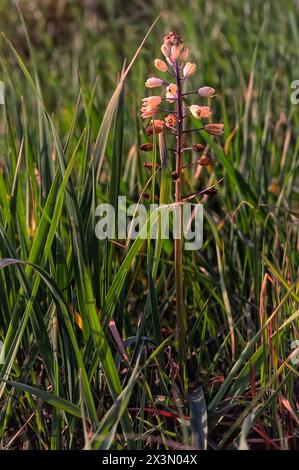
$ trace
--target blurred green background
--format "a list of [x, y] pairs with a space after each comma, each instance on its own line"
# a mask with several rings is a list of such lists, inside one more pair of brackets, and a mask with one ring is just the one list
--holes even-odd
[[[282, 152], [285, 135], [285, 128], [298, 114], [298, 106], [291, 105], [290, 98], [292, 81], [299, 77], [298, 52], [299, 37], [298, 22], [298, 1], [286, 0], [279, 2], [255, 0], [243, 2], [229, 0], [221, 1], [146, 1], [60, 0], [24, 0], [19, 2], [29, 30], [30, 37], [36, 52], [41, 83], [48, 111], [55, 113], [63, 132], [68, 129], [71, 117], [70, 103], [74, 104], [79, 90], [78, 74], [85, 83], [92, 88], [97, 77], [96, 100], [98, 115], [93, 125], [97, 126], [117, 81], [117, 77], [125, 60], [130, 60], [149, 27], [160, 13], [160, 18], [135, 64], [127, 82], [126, 95], [125, 150], [127, 154], [136, 142], [135, 119], [144, 90], [144, 82], [147, 77], [154, 74], [153, 59], [160, 56], [160, 39], [170, 30], [175, 30], [184, 36], [185, 41], [191, 48], [191, 59], [198, 64], [198, 72], [192, 82], [194, 86], [207, 84], [217, 89], [218, 102], [225, 106], [229, 126], [226, 133], [244, 125], [242, 151], [233, 156], [253, 187], [266, 197], [266, 185], [279, 183], [292, 158], [285, 159], [283, 170], [271, 150], [266, 159], [275, 158], [270, 174], [256, 173], [261, 163], [258, 157], [271, 142], [274, 134]], [[24, 58], [29, 57], [23, 29], [13, 1], [2, 0], [0, 7], [0, 30], [4, 32]], [[8, 57], [11, 65], [15, 65], [3, 41], [0, 42], [1, 62], [0, 75], [4, 73], [4, 59]], [[24, 95], [25, 81], [17, 81], [9, 74], [16, 91]], [[223, 119], [219, 104], [215, 119]]]

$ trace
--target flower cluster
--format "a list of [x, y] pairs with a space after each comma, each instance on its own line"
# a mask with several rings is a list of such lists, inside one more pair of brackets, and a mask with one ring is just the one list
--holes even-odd
[[[151, 135], [154, 133], [161, 133], [168, 129], [178, 134], [190, 131], [185, 131], [181, 121], [189, 116], [199, 120], [211, 118], [212, 112], [208, 106], [200, 104], [189, 104], [188, 102], [190, 95], [195, 94], [200, 98], [210, 98], [214, 96], [215, 92], [214, 88], [207, 86], [203, 86], [192, 92], [182, 92], [187, 80], [196, 70], [196, 64], [189, 61], [189, 48], [185, 47], [182, 37], [171, 31], [164, 39], [161, 49], [164, 59], [155, 59], [154, 64], [157, 70], [165, 74], [164, 78], [154, 76], [147, 79], [144, 85], [150, 89], [161, 89], [160, 93], [147, 97], [142, 100], [141, 114], [142, 119], [150, 119], [150, 123], [146, 130], [147, 135]], [[213, 135], [223, 135], [223, 124], [216, 123], [214, 124], [209, 123], [197, 130], [203, 130]], [[176, 103], [176, 107], [173, 111], [162, 109], [160, 106], [163, 102], [171, 104]], [[163, 118], [157, 118], [158, 113], [164, 113], [168, 114]], [[182, 151], [182, 148], [177, 150]]]

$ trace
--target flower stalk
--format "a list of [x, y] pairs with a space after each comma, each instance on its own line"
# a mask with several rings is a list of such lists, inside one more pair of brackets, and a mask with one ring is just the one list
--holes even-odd
[[[182, 37], [171, 31], [164, 39], [161, 50], [165, 60], [155, 59], [154, 63], [157, 70], [170, 76], [173, 83], [158, 77], [151, 77], [145, 82], [146, 88], [162, 88], [162, 93], [144, 98], [142, 102], [141, 115], [143, 119], [150, 119], [150, 124], [146, 128], [146, 134], [154, 138], [153, 150], [156, 146], [156, 134], [159, 134], [158, 144], [166, 139], [166, 130], [176, 138], [176, 146], [169, 146], [173, 152], [175, 159], [170, 176], [175, 184], [174, 195], [175, 207], [178, 225], [174, 239], [174, 253], [176, 300], [176, 313], [177, 323], [176, 327], [178, 356], [178, 362], [180, 370], [180, 380], [185, 389], [186, 381], [186, 347], [187, 311], [184, 299], [183, 250], [183, 218], [182, 214], [183, 204], [198, 195], [214, 194], [217, 188], [211, 187], [188, 196], [182, 194], [182, 176], [184, 168], [200, 165], [205, 166], [212, 164], [212, 158], [204, 153], [200, 159], [190, 165], [183, 165], [183, 158], [187, 152], [202, 153], [206, 148], [200, 143], [191, 143], [186, 146], [185, 139], [195, 131], [199, 132], [203, 131], [215, 136], [223, 134], [223, 124], [214, 124], [210, 122], [204, 126], [201, 121], [210, 118], [212, 113], [209, 107], [201, 104], [189, 104], [185, 102], [191, 95], [196, 94], [199, 99], [211, 98], [215, 93], [215, 89], [208, 86], [200, 87], [195, 91], [182, 91], [190, 77], [196, 70], [196, 64], [189, 62], [189, 49], [184, 46]], [[201, 127], [196, 129], [185, 129], [186, 120], [190, 117], [199, 120]], [[169, 111], [168, 116], [157, 118], [159, 114], [168, 112], [168, 108], [159, 105], [165, 102], [172, 105], [174, 109]], [[142, 150], [148, 150], [152, 148], [146, 143], [141, 146]], [[155, 160], [151, 166], [147, 164], [148, 168], [156, 168]]]
[[182, 200], [181, 185], [182, 163], [182, 150], [184, 146], [183, 137], [183, 109], [182, 86], [180, 74], [179, 63], [176, 58], [174, 67], [177, 90], [177, 118], [176, 147], [176, 162], [175, 197], [176, 209], [178, 212], [178, 228], [179, 232], [177, 237], [174, 242], [175, 264], [175, 275], [176, 297], [177, 332], [178, 350], [178, 360], [181, 372], [183, 372], [185, 366], [186, 350], [185, 344], [186, 330], [186, 323], [184, 303], [183, 284], [182, 233]]

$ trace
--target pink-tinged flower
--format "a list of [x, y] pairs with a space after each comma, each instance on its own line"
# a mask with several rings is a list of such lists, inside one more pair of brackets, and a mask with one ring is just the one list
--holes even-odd
[[177, 98], [177, 85], [173, 83], [169, 85], [168, 85], [166, 89], [166, 99], [169, 103], [173, 103]]
[[175, 45], [171, 47], [171, 57], [173, 60], [177, 60], [180, 55], [181, 51], [183, 47], [183, 45], [181, 44], [177, 45]]
[[165, 117], [165, 123], [166, 127], [173, 128], [175, 127], [177, 122], [177, 118], [175, 114], [170, 114]]
[[154, 108], [155, 107], [160, 105], [162, 100], [160, 96], [150, 96], [142, 99], [143, 105], [144, 106], [150, 106]]
[[154, 64], [157, 69], [162, 72], [166, 72], [168, 71], [168, 67], [167, 65], [164, 61], [159, 59], [155, 59]]
[[151, 106], [142, 106], [141, 111], [141, 117], [142, 119], [146, 119], [150, 117], [152, 117], [157, 113], [158, 109]]
[[169, 47], [164, 43], [163, 45], [162, 43], [161, 50], [162, 54], [167, 58], [171, 57], [170, 56], [170, 47]]
[[214, 124], [208, 124], [204, 126], [204, 129], [209, 133], [213, 135], [223, 135], [224, 124], [220, 123], [216, 123]]
[[155, 134], [161, 133], [163, 132], [165, 123], [161, 120], [152, 120], [151, 123], [151, 125], [147, 127], [146, 132], [147, 135], [153, 135], [153, 133], [157, 133]]
[[187, 62], [183, 69], [183, 76], [186, 77], [190, 76], [191, 75], [195, 72], [196, 68], [196, 64], [195, 63]]
[[211, 112], [210, 108], [206, 106], [192, 105], [189, 108], [193, 116], [197, 119], [207, 118], [211, 116], [212, 113]]
[[198, 94], [203, 97], [210, 97], [214, 95], [215, 93], [215, 89], [211, 87], [207, 86], [205, 86], [198, 89]]
[[158, 78], [154, 77], [150, 77], [145, 83], [145, 86], [148, 88], [153, 88], [162, 86], [164, 83], [164, 81]]
[[186, 61], [188, 59], [189, 55], [189, 48], [185, 48], [181, 51], [180, 58], [182, 61]]
[[161, 131], [163, 131], [164, 127], [165, 124], [163, 120], [154, 120], [153, 119], [152, 124], [156, 132]]
[[162, 101], [160, 96], [149, 96], [151, 97], [147, 97], [142, 100], [141, 115], [142, 119], [146, 119], [150, 117], [153, 117], [157, 112], [158, 111], [157, 107], [161, 102]]
[[174, 83], [172, 83], [168, 85], [166, 89], [166, 91], [173, 94], [177, 94], [177, 85]]

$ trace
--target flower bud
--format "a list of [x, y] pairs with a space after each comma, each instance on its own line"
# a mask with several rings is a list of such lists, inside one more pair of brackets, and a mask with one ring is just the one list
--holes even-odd
[[196, 68], [196, 65], [197, 64], [188, 62], [184, 67], [183, 70], [183, 76], [186, 77], [190, 76], [191, 75], [195, 72]]
[[140, 146], [140, 150], [147, 152], [152, 151], [153, 147], [153, 144], [151, 143], [145, 143]]
[[211, 116], [212, 113], [211, 112], [210, 108], [206, 106], [192, 105], [189, 108], [193, 116], [197, 119], [207, 118]]
[[[143, 165], [145, 168], [153, 168], [153, 163], [151, 162], [144, 162]], [[158, 167], [157, 163], [156, 165], [156, 169]]]
[[184, 48], [181, 53], [180, 55], [180, 59], [183, 61], [186, 61], [188, 59], [189, 55], [189, 48]]
[[147, 127], [146, 132], [147, 135], [153, 135], [153, 133], [157, 133], [155, 134], [161, 133], [163, 132], [165, 123], [161, 120], [153, 120], [150, 126]]
[[171, 47], [171, 57], [175, 60], [177, 60], [180, 55], [181, 49], [182, 49], [182, 45], [176, 46], [178, 45], [175, 45]]
[[154, 64], [157, 69], [162, 72], [166, 72], [168, 71], [168, 67], [167, 65], [164, 61], [159, 59], [155, 59]]
[[209, 134], [216, 135], [223, 135], [224, 124], [218, 123], [214, 123], [216, 124], [208, 124], [204, 126], [204, 128]]
[[161, 49], [162, 54], [167, 58], [169, 58], [170, 54], [170, 50], [168, 46], [166, 44], [162, 44]]
[[211, 87], [207, 86], [205, 86], [198, 89], [198, 94], [203, 97], [210, 97], [214, 95], [215, 93], [215, 89]]
[[169, 45], [177, 45], [175, 46], [183, 45], [183, 40], [181, 36], [174, 32], [170, 32], [169, 34], [164, 37], [164, 44]]
[[204, 150], [204, 146], [201, 144], [194, 144], [192, 147], [193, 150], [197, 152], [202, 152]]
[[148, 88], [153, 88], [162, 86], [164, 83], [164, 81], [158, 78], [154, 77], [150, 77], [145, 83], [145, 86]]
[[202, 155], [200, 159], [199, 160], [199, 164], [202, 166], [208, 166], [213, 164], [213, 160], [210, 156], [206, 155]]

